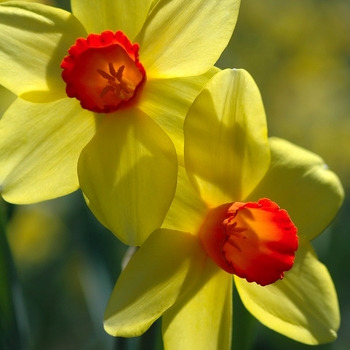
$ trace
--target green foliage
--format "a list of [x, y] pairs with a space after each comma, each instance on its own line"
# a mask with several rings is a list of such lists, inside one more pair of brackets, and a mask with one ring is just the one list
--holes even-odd
[[5, 350], [16, 349], [25, 349], [23, 326], [24, 324], [20, 318], [21, 307], [20, 288], [15, 268], [7, 240], [5, 229], [6, 224], [5, 209], [5, 204], [0, 196], [0, 282], [0, 336], [0, 348]]

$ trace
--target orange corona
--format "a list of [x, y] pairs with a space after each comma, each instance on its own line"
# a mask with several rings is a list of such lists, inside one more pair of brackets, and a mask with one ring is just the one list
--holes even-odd
[[277, 204], [268, 199], [261, 199], [257, 202], [244, 203], [240, 202], [228, 203], [210, 210], [203, 224], [199, 234], [204, 247], [209, 256], [215, 261], [217, 265], [227, 272], [245, 279], [249, 282], [255, 282], [261, 285], [265, 285], [273, 283], [284, 277], [284, 272], [290, 270], [294, 263], [295, 255], [298, 245], [297, 229], [286, 211], [279, 208]]
[[119, 109], [127, 108], [136, 103], [141, 90], [146, 80], [146, 73], [144, 68], [139, 61], [139, 44], [132, 44], [125, 34], [118, 30], [115, 34], [111, 31], [105, 31], [100, 34], [91, 34], [86, 38], [78, 38], [73, 46], [68, 50], [68, 54], [63, 60], [60, 67], [63, 68], [62, 77], [66, 84], [66, 92], [69, 97], [78, 99], [82, 107], [88, 110], [99, 113], [109, 113], [114, 112]]

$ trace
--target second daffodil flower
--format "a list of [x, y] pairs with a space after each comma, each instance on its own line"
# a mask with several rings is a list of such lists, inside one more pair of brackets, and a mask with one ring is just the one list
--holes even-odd
[[158, 317], [163, 316], [163, 339], [166, 350], [219, 349], [230, 350], [232, 319], [232, 276], [241, 299], [247, 309], [266, 326], [293, 339], [308, 344], [319, 344], [334, 340], [339, 326], [339, 313], [336, 292], [327, 269], [317, 258], [309, 241], [322, 232], [334, 217], [342, 201], [343, 191], [337, 176], [329, 170], [317, 155], [277, 138], [268, 139], [264, 111], [259, 92], [252, 78], [244, 70], [225, 70], [214, 76], [195, 100], [188, 113], [184, 127], [185, 141], [184, 152], [186, 173], [181, 167], [175, 197], [161, 229], [155, 230], [131, 259], [119, 278], [111, 296], [105, 314], [105, 329], [109, 334], [128, 337], [141, 335]]
[[[66, 195], [81, 187], [93, 212], [99, 220], [127, 244], [141, 244], [149, 233], [160, 226], [169, 207], [175, 191], [177, 175], [177, 160], [183, 157], [183, 141], [182, 126], [187, 110], [202, 87], [217, 70], [213, 66], [231, 37], [238, 16], [239, 0], [166, 0], [90, 1], [71, 0], [72, 13], [56, 8], [39, 4], [13, 1], [0, 4], [0, 83], [18, 96], [3, 116], [0, 125], [0, 192], [5, 200], [18, 204], [32, 203]], [[122, 213], [122, 219], [114, 213]]]

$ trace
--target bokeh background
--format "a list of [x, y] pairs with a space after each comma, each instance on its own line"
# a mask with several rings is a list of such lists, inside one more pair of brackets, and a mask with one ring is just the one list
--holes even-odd
[[[313, 242], [320, 259], [329, 268], [338, 292], [342, 321], [337, 340], [331, 344], [312, 347], [324, 350], [346, 350], [350, 348], [350, 284], [349, 280], [350, 252], [350, 66], [350, 0], [242, 0], [240, 15], [232, 40], [217, 65], [222, 68], [243, 68], [250, 72], [259, 86], [265, 105], [270, 135], [285, 138], [322, 156], [331, 169], [339, 175], [346, 192], [345, 202], [338, 215], [328, 229]], [[2, 222], [6, 229], [0, 231], [0, 349], [69, 350], [162, 350], [160, 323], [156, 323], [144, 336], [134, 339], [112, 338], [103, 331], [102, 321], [104, 309], [114, 284], [121, 270], [121, 262], [127, 248], [96, 221], [87, 208], [79, 191], [63, 198], [28, 206], [13, 206], [0, 200]], [[301, 350], [310, 348], [279, 335], [263, 326], [246, 312], [235, 293], [234, 298], [234, 312], [233, 349], [276, 350], [282, 349]], [[6, 90], [0, 87], [0, 116], [15, 97]], [[49, 1], [53, 5], [69, 9], [69, 1]]]

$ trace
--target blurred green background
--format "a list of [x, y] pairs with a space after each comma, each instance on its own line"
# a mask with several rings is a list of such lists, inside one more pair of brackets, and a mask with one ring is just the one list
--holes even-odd
[[[237, 26], [231, 42], [218, 63], [221, 68], [244, 68], [254, 77], [261, 91], [266, 110], [270, 136], [279, 136], [321, 155], [332, 170], [338, 174], [345, 188], [346, 198], [343, 207], [330, 227], [313, 242], [320, 259], [329, 268], [338, 292], [342, 321], [337, 340], [331, 344], [312, 347], [317, 349], [348, 350], [350, 342], [349, 230], [350, 190], [350, 0], [243, 0]], [[121, 269], [121, 261], [127, 248], [97, 222], [86, 207], [82, 195], [78, 192], [64, 198], [29, 206], [13, 206], [0, 201], [2, 220], [7, 232], [1, 231], [0, 250], [0, 292], [0, 349], [69, 350], [135, 350], [162, 349], [159, 321], [141, 338], [127, 339], [110, 337], [103, 331], [102, 318], [108, 298]], [[271, 331], [254, 320], [243, 308], [238, 297], [234, 294], [234, 349], [274, 350], [285, 349], [309, 349], [309, 346], [297, 343]], [[15, 96], [1, 87], [0, 94], [0, 116]], [[69, 9], [69, 1], [56, 1], [54, 5]]]

